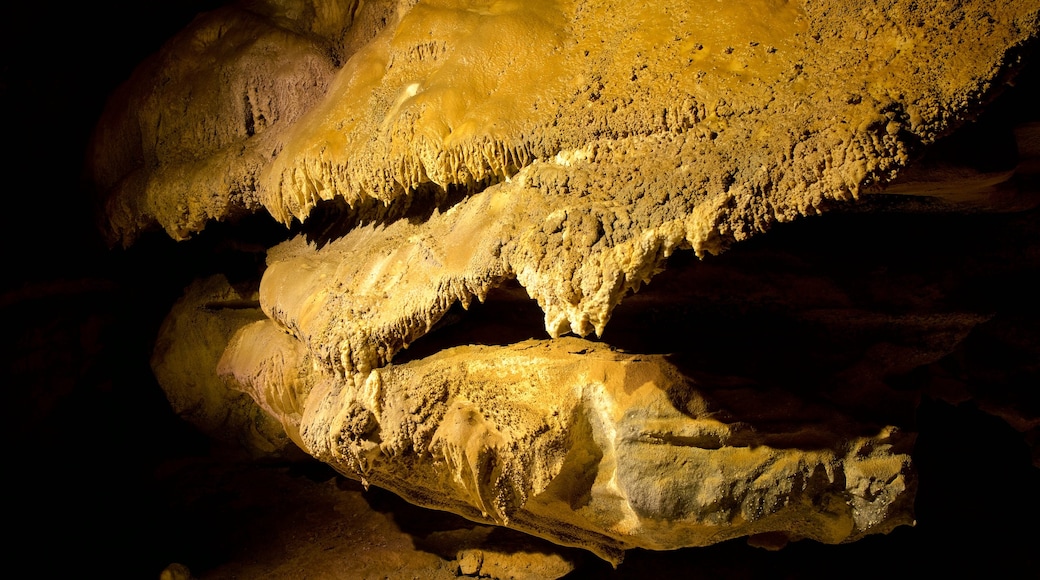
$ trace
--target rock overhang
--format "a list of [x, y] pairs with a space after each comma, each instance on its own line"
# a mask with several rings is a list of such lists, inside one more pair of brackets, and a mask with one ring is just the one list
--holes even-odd
[[[333, 32], [287, 27], [309, 55], [334, 54], [302, 78], [290, 66], [263, 72], [285, 82], [256, 82], [257, 97], [199, 101], [199, 122], [142, 140], [172, 147], [223, 118], [207, 111], [223, 106], [239, 131], [213, 153], [191, 158], [155, 155], [118, 180], [109, 199], [112, 229], [129, 240], [152, 219], [179, 238], [216, 219], [263, 208], [280, 220], [304, 219], [321, 200], [342, 199], [359, 225], [321, 245], [304, 235], [270, 250], [259, 298], [268, 321], [242, 329], [225, 353], [220, 372], [282, 421], [295, 442], [346, 473], [381, 483], [427, 503], [513, 525], [616, 558], [624, 546], [678, 547], [691, 533], [651, 527], [647, 520], [682, 520], [675, 493], [662, 503], [637, 481], [606, 502], [635, 501], [633, 512], [613, 522], [547, 524], [536, 501], [525, 511], [526, 500], [545, 492], [570, 456], [562, 450], [617, 438], [619, 426], [601, 419], [598, 432], [584, 410], [617, 404], [579, 388], [568, 391], [579, 403], [493, 418], [501, 400], [474, 406], [472, 391], [411, 395], [438, 408], [417, 419], [400, 412], [381, 418], [388, 400], [425, 385], [425, 379], [383, 379], [383, 375], [424, 375], [418, 368], [467, 366], [445, 354], [394, 366], [395, 354], [430, 331], [455, 304], [467, 305], [515, 279], [540, 306], [549, 336], [603, 334], [616, 305], [659, 273], [677, 249], [713, 255], [772, 226], [858, 197], [866, 187], [881, 187], [927, 145], [972, 115], [1013, 66], [1014, 54], [1036, 36], [1038, 6], [1018, 3], [964, 4], [957, 12], [894, 2], [880, 8], [833, 2], [761, 2], [744, 5], [642, 5], [619, 11], [577, 3], [469, 6], [435, 2], [366, 7], [369, 13], [331, 19], [359, 26]], [[890, 435], [885, 425], [859, 446], [890, 449], [887, 472], [840, 491], [848, 511], [844, 533], [785, 529], [792, 536], [842, 542], [908, 519], [904, 507], [913, 487], [905, 453], [910, 437]], [[827, 494], [813, 475], [856, 463], [854, 427], [844, 432], [840, 453], [809, 468], [808, 452], [794, 463], [807, 470], [800, 492]], [[852, 506], [852, 497], [876, 497], [898, 480], [892, 518]], [[419, 189], [452, 201], [418, 219], [400, 219]], [[439, 499], [391, 476], [390, 456], [441, 489]], [[300, 103], [292, 114], [256, 123], [257, 103]], [[742, 535], [786, 531], [779, 523], [760, 524], [741, 511]], [[384, 448], [381, 431], [408, 430], [413, 456], [399, 442]], [[493, 360], [519, 350], [552, 349], [551, 342], [532, 347], [523, 343], [473, 357]], [[619, 489], [615, 470], [589, 479], [589, 490]], [[570, 418], [550, 428], [520, 417], [554, 415]], [[529, 429], [554, 433], [563, 440], [534, 445]], [[205, 70], [178, 77], [184, 88], [198, 87]], [[511, 34], [541, 41], [508, 51]], [[263, 365], [269, 354], [292, 368], [271, 372]], [[591, 343], [570, 349], [578, 359], [602, 348]], [[947, 47], [976, 43], [972, 59]], [[117, 175], [109, 157], [98, 156], [104, 175]], [[147, 108], [125, 108], [145, 127]], [[784, 26], [741, 26], [751, 20]], [[373, 476], [372, 461], [389, 470]], [[246, 71], [255, 65], [231, 56]], [[215, 18], [238, 19], [232, 9]]]
[[[152, 220], [180, 238], [238, 210], [264, 208], [281, 221], [305, 218], [317, 200], [339, 197], [354, 205], [369, 199], [388, 203], [423, 185], [478, 187], [501, 181], [532, 162], [556, 160], [562, 167], [602, 149], [599, 164], [642, 166], [675, 195], [713, 197], [758, 183], [760, 202], [773, 201], [772, 213], [783, 220], [826, 200], [854, 197], [863, 185], [887, 181], [915, 150], [951, 129], [996, 88], [1035, 25], [1035, 10], [1027, 5], [962, 6], [954, 10], [878, 6], [858, 10], [840, 3], [762, 2], [748, 4], [615, 7], [565, 3], [486, 6], [444, 3], [364, 7], [332, 19], [344, 27], [335, 33], [313, 23], [270, 22], [247, 10], [229, 8], [206, 15], [168, 46], [114, 99], [102, 124], [93, 164], [95, 180], [109, 200], [113, 240], [132, 240], [138, 227]], [[644, 158], [625, 164], [629, 144], [643, 137], [665, 138], [656, 154], [692, 162], [671, 167], [646, 167]], [[773, 218], [742, 216], [750, 235]], [[915, 25], [906, 25], [894, 14], [914, 10]], [[633, 177], [629, 168], [618, 170], [621, 185]], [[972, 45], [971, 58], [948, 47]], [[580, 182], [553, 185], [583, 191]]]

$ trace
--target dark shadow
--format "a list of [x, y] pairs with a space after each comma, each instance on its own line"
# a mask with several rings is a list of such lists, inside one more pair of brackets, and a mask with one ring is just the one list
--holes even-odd
[[331, 242], [343, 237], [353, 230], [364, 225], [383, 226], [401, 220], [407, 220], [413, 224], [426, 223], [435, 213], [444, 212], [468, 197], [494, 184], [494, 181], [488, 180], [469, 184], [451, 184], [447, 188], [431, 183], [424, 183], [407, 193], [403, 191], [388, 204], [373, 198], [366, 198], [352, 206], [339, 196], [332, 200], [319, 202], [311, 211], [304, 223], [295, 222], [292, 228], [294, 234], [302, 234], [319, 249]]
[[398, 364], [421, 359], [449, 348], [466, 345], [490, 345], [503, 346], [534, 338], [548, 338], [543, 322], [544, 316], [538, 305], [515, 280], [509, 280], [490, 291], [483, 302], [474, 300], [466, 310], [458, 301], [451, 306], [431, 330], [404, 349], [397, 353], [392, 362]]

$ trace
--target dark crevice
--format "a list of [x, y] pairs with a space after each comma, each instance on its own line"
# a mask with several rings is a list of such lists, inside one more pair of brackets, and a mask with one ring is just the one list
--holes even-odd
[[[967, 383], [982, 378], [1022, 387], [1034, 380], [1037, 369], [1023, 363], [1036, 354], [1027, 335], [1030, 319], [986, 323], [998, 309], [1013, 308], [1019, 313], [1036, 312], [1033, 296], [1040, 295], [1035, 250], [1038, 245], [1035, 210], [1029, 214], [961, 215], [838, 214], [781, 226], [722, 255], [699, 261], [691, 252], [678, 252], [669, 259], [666, 270], [616, 308], [601, 339], [591, 338], [630, 353], [661, 354], [687, 378], [719, 420], [753, 427], [727, 444], [830, 448], [842, 444], [826, 433], [873, 435], [885, 424], [914, 429], [918, 399], [937, 375], [929, 360], [967, 361], [974, 366], [960, 371]], [[395, 357], [395, 365], [417, 360], [461, 344], [506, 345], [532, 338], [546, 338], [541, 309], [513, 279], [467, 310], [456, 303], [433, 329]], [[672, 392], [673, 405], [684, 410], [684, 393]], [[1024, 400], [1006, 389], [997, 396], [1003, 400]], [[771, 415], [753, 401], [773, 400]], [[1015, 370], [1001, 373], [996, 367], [1004, 359]], [[970, 361], [987, 356], [996, 361], [988, 366]], [[958, 347], [965, 335], [971, 350]]]
[[251, 100], [248, 94], [243, 96], [244, 102], [244, 112], [245, 120], [244, 118], [245, 129], [247, 137], [251, 137], [256, 134], [255, 127], [255, 122]]
[[548, 335], [544, 329], [542, 312], [536, 301], [530, 298], [520, 284], [514, 280], [510, 280], [490, 291], [483, 303], [475, 301], [466, 310], [458, 301], [445, 313], [431, 331], [418, 339], [395, 356], [392, 362], [398, 364], [418, 360], [456, 346], [473, 345], [503, 346], [531, 339], [547, 339]]
[[469, 184], [451, 184], [446, 189], [439, 185], [426, 183], [386, 204], [376, 199], [367, 197], [351, 206], [343, 198], [321, 201], [313, 208], [303, 223], [296, 222], [292, 228], [293, 234], [302, 234], [319, 249], [358, 228], [366, 225], [380, 227], [401, 220], [406, 220], [413, 225], [427, 222], [435, 213], [443, 213], [468, 197], [493, 185], [495, 181], [488, 180]]

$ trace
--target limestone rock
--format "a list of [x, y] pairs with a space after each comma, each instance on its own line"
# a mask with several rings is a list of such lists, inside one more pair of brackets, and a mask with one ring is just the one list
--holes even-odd
[[548, 580], [562, 578], [573, 570], [573, 566], [558, 554], [503, 553], [487, 550], [468, 549], [458, 552], [459, 573], [466, 576], [485, 577], [507, 580]]
[[[947, 354], [986, 316], [978, 312], [880, 313], [817, 306], [814, 322], [831, 330], [845, 323], [852, 335], [913, 328], [918, 338], [869, 341], [822, 391], [708, 376], [680, 365], [684, 352], [624, 352], [578, 337], [605, 336], [615, 310], [684, 252], [709, 257], [783, 222], [848, 205], [869, 192], [920, 195], [941, 206], [1013, 210], [1035, 205], [1035, 192], [1020, 192], [1016, 171], [1032, 171], [1029, 127], [1019, 131], [1026, 160], [1020, 167], [968, 175], [972, 187], [947, 188], [950, 172], [926, 165], [902, 174], [934, 142], [977, 113], [1014, 74], [1040, 27], [1040, 0], [930, 4], [901, 0], [870, 4], [831, 0], [611, 4], [576, 1], [503, 3], [428, 1], [351, 3], [259, 2], [223, 9], [201, 17], [139, 72], [113, 101], [99, 128], [91, 167], [106, 204], [111, 240], [127, 243], [156, 223], [177, 239], [202, 230], [208, 222], [262, 210], [299, 232], [271, 251], [249, 325], [233, 312], [189, 305], [171, 320], [170, 344], [208, 343], [202, 375], [213, 370], [276, 419], [296, 445], [351, 477], [393, 490], [416, 503], [515, 528], [618, 561], [627, 548], [673, 549], [750, 535], [756, 544], [776, 548], [792, 538], [842, 543], [913, 522], [912, 434], [895, 418], [911, 414], [914, 396], [876, 390], [890, 375], [933, 363]], [[544, 334], [457, 346], [407, 359], [407, 348], [450, 320], [451, 313], [504, 290], [533, 297]], [[162, 346], [156, 359], [169, 366], [167, 384], [193, 377], [175, 348]], [[662, 329], [636, 325], [639, 333], [697, 334], [697, 328]], [[190, 336], [200, 322], [219, 338]], [[202, 406], [207, 421], [219, 414], [220, 403]], [[680, 290], [668, 304], [697, 295]]]
[[[739, 406], [727, 405], [711, 386], [691, 385], [663, 356], [625, 355], [575, 337], [547, 341], [528, 341], [505, 347], [455, 347], [419, 361], [372, 370], [361, 387], [318, 372], [307, 377], [312, 385], [296, 426], [306, 450], [342, 472], [392, 490], [423, 505], [453, 511], [479, 521], [508, 525], [563, 544], [584, 547], [615, 561], [630, 547], [661, 549], [704, 545], [744, 535], [778, 532], [785, 537], [839, 543], [911, 522], [910, 506], [914, 484], [908, 452], [914, 437], [887, 426], [876, 430], [797, 400], [783, 406], [787, 416], [767, 418], [777, 399], [765, 391], [757, 402], [748, 391]], [[275, 394], [284, 390], [262, 378], [269, 359], [279, 361], [284, 349], [275, 344], [249, 368], [237, 360], [241, 349], [259, 350], [253, 337], [274, 323], [262, 322], [241, 332], [220, 366], [268, 409], [279, 407]]]
[[255, 292], [239, 290], [230, 285], [224, 276], [218, 275], [197, 281], [188, 288], [166, 318], [153, 351], [152, 368], [174, 411], [201, 431], [232, 449], [257, 456], [271, 455], [284, 451], [291, 444], [276, 416], [268, 415], [250, 398], [227, 387], [216, 373], [216, 365], [233, 335], [242, 327], [263, 318]]
[[114, 101], [100, 127], [91, 171], [107, 200], [113, 239], [128, 241], [154, 220], [178, 238], [202, 229], [207, 221], [263, 206], [279, 220], [305, 219], [320, 200], [341, 199], [369, 218], [382, 216], [381, 204], [405, 204], [422, 190], [481, 189], [538, 162], [549, 166], [540, 186], [580, 201], [589, 220], [627, 205], [636, 224], [655, 226], [698, 212], [700, 224], [684, 241], [700, 251], [717, 251], [776, 222], [823, 210], [831, 200], [852, 200], [864, 186], [887, 182], [915, 154], [976, 108], [1011, 69], [1023, 44], [1037, 32], [1036, 1], [964, 2], [951, 9], [893, 0], [867, 7], [844, 1], [775, 2], [758, 0], [733, 5], [714, 2], [625, 5], [536, 2], [509, 4], [450, 2], [323, 4], [260, 2], [204, 15], [141, 70]]
[[[131, 79], [111, 98], [96, 131], [89, 159], [93, 181], [105, 196], [108, 240], [129, 245], [142, 230], [161, 225], [171, 237], [182, 239], [203, 229], [209, 219], [222, 220], [259, 209], [256, 184], [262, 170], [277, 156], [284, 145], [283, 133], [323, 96], [349, 43], [344, 31], [354, 15], [343, 6], [308, 6], [308, 2], [255, 3], [246, 8], [233, 6], [203, 14], [157, 54], [138, 68]], [[359, 10], [354, 35], [364, 38], [370, 24], [363, 17], [371, 11]]]

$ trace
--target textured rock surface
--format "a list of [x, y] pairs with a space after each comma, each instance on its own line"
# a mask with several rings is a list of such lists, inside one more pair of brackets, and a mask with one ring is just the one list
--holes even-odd
[[212, 438], [224, 441], [229, 449], [235, 449], [259, 456], [277, 453], [291, 444], [281, 424], [258, 407], [252, 399], [240, 392], [227, 389], [214, 370], [230, 339], [241, 327], [264, 318], [255, 291], [234, 289], [223, 275], [217, 275], [194, 283], [171, 311], [159, 333], [153, 354], [153, 371], [164, 390], [173, 410]]
[[[707, 544], [745, 535], [777, 533], [782, 537], [838, 543], [913, 522], [908, 510], [914, 484], [909, 470], [911, 438], [887, 427], [875, 432], [832, 410], [767, 389], [698, 388], [660, 356], [619, 354], [595, 343], [569, 338], [552, 341], [527, 341], [507, 347], [455, 347], [419, 361], [372, 371], [362, 388], [330, 380], [311, 388], [298, 430], [307, 451], [331, 465], [424, 504], [534, 533], [561, 543], [587, 548], [609, 559], [620, 559], [620, 551], [634, 547], [664, 549]], [[284, 344], [269, 344], [268, 355], [248, 366], [236, 357], [255, 351], [257, 342], [246, 332], [221, 364], [275, 416], [285, 416], [284, 406], [269, 381], [249, 381], [283, 358]]]
[[417, 189], [482, 188], [533, 164], [548, 164], [540, 189], [578, 199], [590, 220], [618, 206], [650, 206], [632, 216], [636, 229], [660, 227], [701, 207], [701, 221], [685, 241], [708, 252], [803, 212], [815, 213], [826, 201], [851, 199], [864, 185], [887, 180], [920, 145], [930, 143], [986, 96], [1015, 58], [1015, 50], [1036, 31], [1036, 2], [959, 3], [953, 7], [892, 1], [867, 7], [841, 2], [762, 2], [617, 5], [580, 3], [469, 4], [448, 2], [343, 4], [259, 3], [216, 11], [200, 18], [140, 71], [109, 108], [93, 159], [94, 178], [107, 196], [113, 239], [130, 240], [153, 219], [178, 238], [201, 229], [208, 218], [223, 218], [261, 203], [278, 219], [305, 218], [319, 200], [343, 198], [364, 217], [378, 218], [380, 204], [414, 197]]
[[[212, 313], [218, 344], [239, 326], [217, 369], [232, 387], [249, 393], [302, 448], [347, 475], [398, 491], [410, 501], [517, 528], [618, 561], [627, 548], [670, 549], [748, 535], [767, 547], [804, 537], [837, 544], [912, 522], [911, 434], [904, 428], [916, 397], [879, 391], [887, 379], [944, 358], [986, 315], [980, 312], [857, 312], [852, 304], [817, 305], [811, 322], [870, 338], [848, 342], [866, 350], [804, 391], [757, 381], [697, 380], [702, 368], [678, 363], [694, 351], [677, 348], [621, 351], [564, 334], [610, 336], [608, 322], [623, 300], [657, 277], [683, 249], [705, 258], [785, 221], [827, 210], [878, 190], [937, 197], [948, 207], [1023, 209], [1036, 202], [1012, 168], [978, 173], [953, 190], [933, 167], [892, 180], [929, 145], [978, 112], [1013, 72], [1040, 22], [1040, 2], [967, 2], [949, 6], [893, 1], [867, 6], [842, 1], [760, 2], [733, 4], [472, 3], [250, 4], [204, 15], [147, 64], [112, 102], [97, 135], [91, 169], [106, 200], [110, 239], [127, 243], [154, 224], [181, 239], [217, 221], [264, 209], [282, 223], [304, 222], [297, 237], [271, 249], [258, 296], [266, 319], [243, 326]], [[534, 298], [541, 331], [411, 356], [404, 349], [496, 291]], [[697, 293], [671, 288], [659, 310], [672, 313]], [[157, 353], [157, 368], [186, 368], [172, 349]], [[666, 332], [697, 335], [696, 323]], [[203, 308], [184, 320], [203, 320], [212, 309]], [[666, 333], [643, 324], [635, 334]]]

